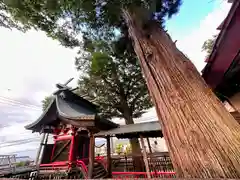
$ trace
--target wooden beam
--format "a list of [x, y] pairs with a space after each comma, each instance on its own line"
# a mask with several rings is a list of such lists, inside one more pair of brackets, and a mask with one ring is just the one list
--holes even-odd
[[51, 161], [54, 162], [55, 161], [57, 157], [60, 157], [58, 156], [62, 154], [60, 153], [62, 153], [65, 148], [66, 150], [67, 145], [68, 147], [71, 141], [69, 139], [58, 151], [57, 153], [56, 151], [56, 154], [52, 159]]
[[111, 150], [112, 155], [114, 153], [114, 149], [113, 138], [115, 138], [110, 136], [110, 142], [111, 146], [110, 144]]
[[89, 157], [88, 172], [88, 179], [92, 179], [93, 177], [94, 160], [95, 158], [95, 139], [92, 133], [90, 135], [90, 142], [89, 147], [90, 145], [89, 150]]
[[107, 164], [108, 178], [111, 178], [112, 176], [112, 168], [111, 153], [111, 147], [110, 140], [110, 136], [108, 136], [106, 137], [107, 141]]
[[39, 164], [41, 164], [44, 156], [46, 146], [48, 142], [49, 133], [44, 133], [46, 134], [44, 143], [42, 148], [42, 152], [40, 157], [39, 160]]
[[147, 138], [148, 147], [149, 149], [149, 151], [152, 155], [152, 151], [149, 138]]
[[148, 180], [149, 179], [151, 178], [149, 166], [147, 156], [146, 148], [143, 137], [144, 136], [140, 135], [140, 138], [143, 151], [143, 158], [146, 170]]
[[35, 161], [37, 166], [39, 163], [42, 163], [40, 162], [39, 161], [41, 152], [42, 152], [43, 145], [46, 135], [46, 133], [43, 133], [42, 140], [41, 138], [40, 146], [37, 153], [36, 160]]

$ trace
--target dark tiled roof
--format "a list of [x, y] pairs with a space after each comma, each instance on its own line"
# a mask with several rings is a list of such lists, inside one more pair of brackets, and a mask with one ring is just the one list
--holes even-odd
[[[52, 101], [48, 107], [36, 121], [24, 127], [26, 128], [26, 129], [35, 131], [40, 132], [44, 125], [45, 126], [52, 126], [56, 125], [60, 121], [65, 119], [70, 121], [67, 122], [73, 122], [73, 120], [75, 124], [78, 124], [81, 120], [84, 121], [88, 121], [88, 120], [98, 122], [94, 124], [96, 124], [99, 126], [100, 130], [104, 130], [117, 127], [118, 125], [110, 121], [102, 119], [100, 120], [99, 121], [97, 106], [79, 96], [74, 93], [67, 90], [56, 96], [55, 95]], [[104, 128], [100, 128], [104, 126], [107, 126]]]
[[121, 138], [123, 138], [139, 137], [139, 134], [142, 134], [143, 136], [156, 137], [162, 137], [161, 127], [158, 121], [154, 121], [152, 122], [138, 123], [136, 124], [122, 125], [116, 128], [106, 131], [102, 131], [94, 135], [97, 137], [108, 136], [115, 136]]

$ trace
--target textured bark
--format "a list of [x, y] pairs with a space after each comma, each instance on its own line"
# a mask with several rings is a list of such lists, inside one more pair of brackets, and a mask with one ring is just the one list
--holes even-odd
[[[141, 153], [142, 155], [139, 141], [137, 138], [133, 138], [129, 140], [131, 141], [130, 142], [132, 150], [133, 158], [132, 156], [133, 160], [133, 164], [135, 169], [135, 171], [141, 172], [144, 171], [144, 164], [143, 159], [141, 155]], [[125, 115], [125, 123], [128, 124], [134, 124], [133, 118], [129, 115]]]
[[127, 10], [123, 10], [123, 16], [128, 26], [128, 32], [132, 39], [135, 51], [140, 61], [143, 73], [145, 78], [159, 118], [174, 167], [178, 177], [207, 178], [218, 178], [222, 177], [233, 178], [240, 178], [240, 126], [228, 112], [206, 84], [192, 63], [177, 48], [169, 36], [155, 23], [150, 23], [145, 30], [138, 21], [135, 15]]
[[144, 144], [144, 139], [140, 134], [140, 138], [143, 151], [143, 157], [146, 170], [147, 176], [150, 180], [151, 177], [150, 170], [148, 160], [146, 149], [145, 142]]

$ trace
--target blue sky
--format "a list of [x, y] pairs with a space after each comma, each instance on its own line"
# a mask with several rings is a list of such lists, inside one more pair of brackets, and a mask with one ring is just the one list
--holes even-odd
[[188, 56], [190, 60], [194, 63], [198, 70], [201, 71], [205, 65], [204, 61], [206, 56], [205, 52], [201, 52], [201, 48], [204, 41], [210, 38], [214, 35], [218, 34], [218, 31], [216, 29], [222, 22], [226, 16], [231, 6], [232, 5], [225, 0], [183, 0], [183, 3], [178, 14], [175, 15], [170, 19], [166, 21], [166, 28], [174, 41], [177, 40], [177, 47], [182, 50], [184, 54]]
[[[0, 28], [0, 112], [0, 154], [9, 154], [17, 152], [21, 155], [29, 155], [34, 156], [39, 145], [39, 135], [25, 130], [23, 126], [37, 119], [41, 112], [41, 100], [55, 90], [55, 83], [63, 83], [67, 80], [72, 77], [76, 78], [70, 85], [75, 85], [78, 76], [74, 64], [76, 54], [76, 50], [68, 49], [60, 46], [58, 42], [49, 38], [42, 32], [33, 30], [26, 33], [22, 33], [16, 30], [10, 31], [4, 28]], [[205, 65], [204, 61], [206, 54], [200, 50], [204, 41], [217, 33], [216, 29], [223, 20], [231, 5], [222, 0], [184, 0], [183, 4], [178, 15], [166, 22], [166, 27], [173, 40], [177, 40], [177, 47], [186, 54], [200, 71]], [[147, 119], [156, 119], [156, 114], [153, 108], [147, 115]], [[21, 102], [29, 106], [19, 106], [17, 102]], [[28, 141], [32, 139], [29, 143], [18, 143]]]
[[201, 20], [206, 17], [209, 13], [213, 11], [216, 5], [216, 3], [218, 3], [222, 0], [183, 0], [182, 6], [181, 7], [179, 13], [174, 16], [166, 22], [166, 26], [168, 30], [174, 34], [174, 36], [179, 37], [183, 35], [185, 35], [191, 31], [199, 27], [200, 23]]

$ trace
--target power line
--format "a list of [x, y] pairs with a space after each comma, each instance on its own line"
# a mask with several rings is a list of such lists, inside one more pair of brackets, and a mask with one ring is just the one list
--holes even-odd
[[6, 144], [15, 143], [23, 142], [33, 140], [38, 140], [41, 138], [39, 137], [32, 137], [34, 138], [22, 139], [17, 140], [5, 141], [4, 143], [4, 140], [0, 146], [0, 148], [2, 144]]
[[[0, 97], [0, 104], [4, 104], [12, 106], [16, 106], [20, 108], [29, 108], [33, 110], [38, 110], [36, 111], [42, 110], [41, 107], [31, 104], [24, 103], [20, 101], [15, 100], [7, 97], [1, 96]], [[38, 142], [40, 138], [39, 137], [36, 137], [32, 138], [19, 140], [15, 140], [3, 142], [1, 143], [0, 148], [10, 147], [12, 146], [16, 146], [24, 144], [26, 144], [34, 142]]]
[[40, 108], [42, 107], [38, 106], [31, 104], [24, 103], [20, 101], [15, 100], [7, 97], [1, 96], [0, 97], [0, 98], [11, 102], [20, 104], [28, 106], [31, 106], [36, 108]]
[[1, 148], [2, 146], [1, 145], [6, 145], [10, 144], [24, 142], [22, 143], [27, 142], [41, 139], [36, 137], [35, 138], [23, 139], [17, 140], [7, 141], [3, 142], [0, 146]]
[[35, 142], [39, 142], [39, 139], [33, 139], [35, 140], [31, 139], [33, 140], [26, 140], [17, 142], [13, 144], [9, 144], [5, 143], [8, 145], [0, 146], [0, 148], [3, 148], [8, 147], [21, 145], [30, 143]]
[[2, 104], [6, 104], [12, 106], [17, 106], [23, 108], [29, 108], [35, 110], [41, 110], [41, 107], [34, 105], [25, 103], [11, 99], [6, 97], [0, 96], [0, 103]]
[[29, 107], [39, 109], [42, 107], [34, 105], [25, 103], [15, 100], [1, 96], [0, 95], [0, 99], [5, 102], [11, 103], [15, 105], [20, 105]]
[[0, 101], [0, 104], [8, 105], [13, 107], [22, 108], [29, 109], [37, 111], [40, 111], [40, 109], [36, 109], [34, 108], [21, 105], [14, 104], [3, 102]]
[[24, 152], [35, 151], [39, 148], [34, 148], [36, 149], [27, 149], [19, 151], [16, 151], [12, 152], [12, 154]]

